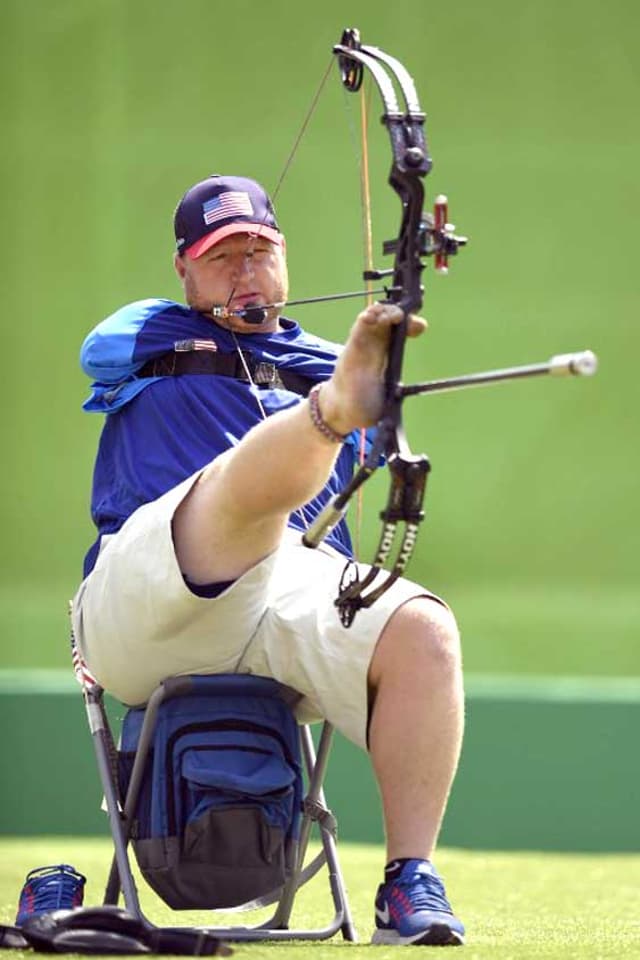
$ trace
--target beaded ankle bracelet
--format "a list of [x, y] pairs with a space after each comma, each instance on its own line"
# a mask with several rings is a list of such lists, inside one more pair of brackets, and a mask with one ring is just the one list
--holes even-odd
[[343, 444], [348, 434], [344, 435], [337, 432], [325, 422], [320, 411], [319, 396], [322, 384], [316, 384], [310, 391], [308, 396], [310, 417], [314, 425], [326, 438], [335, 443]]

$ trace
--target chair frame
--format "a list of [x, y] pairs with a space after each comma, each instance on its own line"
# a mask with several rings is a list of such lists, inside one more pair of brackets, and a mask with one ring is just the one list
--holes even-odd
[[[190, 928], [213, 934], [229, 941], [324, 940], [340, 932], [345, 941], [358, 941], [353, 922], [337, 851], [335, 818], [327, 806], [323, 786], [334, 729], [329, 722], [324, 721], [316, 752], [309, 725], [299, 725], [301, 748], [308, 789], [304, 798], [299, 840], [293, 851], [294, 864], [282, 889], [224, 912], [243, 912], [276, 903], [275, 911], [269, 919], [254, 926], [223, 926]], [[165, 699], [186, 693], [189, 677], [169, 677], [155, 689], [147, 704], [126, 796], [122, 799], [119, 794], [116, 749], [104, 703], [104, 691], [99, 685], [84, 678], [83, 687], [85, 705], [114, 845], [114, 854], [103, 903], [117, 905], [121, 893], [126, 910], [150, 929], [157, 928], [142, 912], [129, 856], [130, 830], [140, 791], [148, 752], [153, 740], [158, 710]], [[297, 891], [326, 864], [335, 916], [324, 926], [317, 929], [290, 929], [289, 924]], [[319, 828], [322, 851], [306, 866], [305, 859], [314, 822]], [[175, 929], [189, 929], [183, 925]]]

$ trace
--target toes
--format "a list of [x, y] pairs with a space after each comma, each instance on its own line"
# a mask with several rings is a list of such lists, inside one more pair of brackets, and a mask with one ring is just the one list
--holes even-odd
[[[364, 309], [357, 318], [360, 322], [370, 326], [378, 326], [384, 328], [400, 324], [403, 320], [404, 314], [400, 307], [393, 303], [387, 302], [375, 302]], [[412, 336], [418, 336], [427, 328], [427, 322], [422, 318], [411, 314], [407, 327], [407, 335]]]
[[373, 325], [386, 325], [401, 323], [403, 316], [401, 309], [394, 304], [386, 302], [375, 302], [364, 309], [358, 317], [364, 322]]
[[426, 319], [413, 315], [409, 316], [409, 322], [407, 330], [407, 336], [414, 337], [421, 335], [428, 327], [428, 323]]

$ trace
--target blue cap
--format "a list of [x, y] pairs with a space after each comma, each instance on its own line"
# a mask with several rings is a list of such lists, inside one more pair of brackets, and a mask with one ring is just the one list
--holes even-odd
[[233, 176], [211, 175], [206, 179], [192, 186], [181, 199], [174, 216], [174, 227], [178, 254], [185, 254], [191, 259], [196, 259], [217, 243], [230, 235], [242, 233], [263, 237], [282, 246], [285, 240], [278, 227], [272, 203], [263, 187], [251, 179]]

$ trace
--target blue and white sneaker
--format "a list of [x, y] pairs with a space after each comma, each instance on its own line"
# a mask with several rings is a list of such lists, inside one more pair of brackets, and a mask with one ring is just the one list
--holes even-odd
[[399, 875], [381, 885], [378, 890], [375, 902], [376, 929], [372, 938], [372, 944], [399, 945], [462, 945], [464, 941], [464, 926], [453, 914], [441, 880], [432, 864], [426, 860], [412, 859], [404, 863]]
[[59, 909], [70, 909], [82, 905], [86, 878], [70, 865], [62, 864], [38, 868], [29, 872], [21, 892], [15, 925], [20, 926], [29, 917], [50, 912]]

